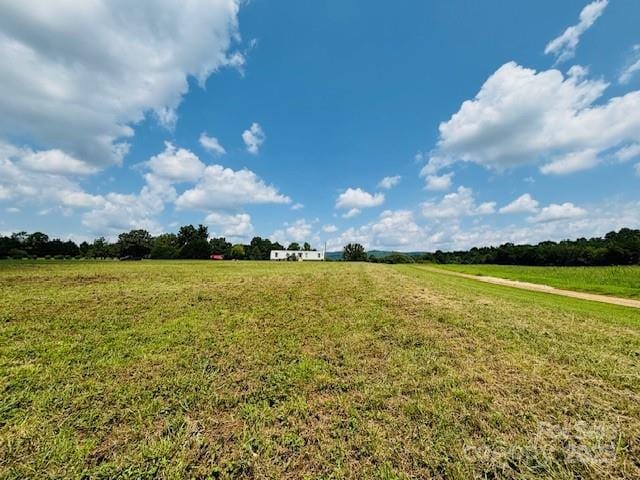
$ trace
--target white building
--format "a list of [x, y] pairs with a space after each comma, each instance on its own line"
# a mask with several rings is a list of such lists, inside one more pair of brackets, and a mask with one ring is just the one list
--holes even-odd
[[300, 261], [323, 261], [325, 257], [325, 251], [314, 251], [292, 250], [272, 250], [270, 253], [270, 260], [281, 261], [286, 261], [289, 257], [293, 257], [293, 259]]

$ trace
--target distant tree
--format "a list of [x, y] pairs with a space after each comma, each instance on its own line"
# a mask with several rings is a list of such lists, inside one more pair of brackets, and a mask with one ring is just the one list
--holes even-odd
[[120, 247], [120, 251], [121, 255], [130, 255], [140, 257], [147, 256], [150, 252], [153, 240], [148, 231], [141, 229], [137, 229], [125, 233], [121, 233], [118, 238], [118, 243]]
[[291, 251], [294, 250], [301, 250], [300, 246], [297, 242], [293, 242], [288, 246], [287, 250]]
[[311, 251], [312, 249], [311, 245], [307, 242], [304, 242], [303, 246], [303, 250], [306, 251]]
[[209, 245], [211, 254], [220, 255], [225, 255], [226, 257], [230, 257], [232, 244], [226, 241], [224, 237], [219, 238], [213, 238], [209, 240]]
[[268, 239], [264, 239], [260, 237], [254, 237], [251, 241], [247, 249], [247, 257], [252, 260], [268, 260], [270, 257], [270, 253], [273, 248], [272, 242]]
[[180, 227], [179, 231], [177, 235], [178, 246], [182, 247], [188, 243], [195, 240], [208, 240], [208, 227], [200, 224], [197, 228], [192, 225], [187, 225]]
[[34, 232], [26, 237], [23, 244], [24, 249], [31, 255], [41, 257], [50, 254], [48, 251], [49, 236], [41, 232]]
[[277, 242], [273, 243], [272, 244], [271, 249], [274, 250], [285, 250], [284, 246]]
[[236, 244], [232, 246], [231, 251], [231, 258], [240, 260], [245, 258], [245, 249], [244, 245], [240, 244]]
[[88, 256], [90, 245], [85, 241], [84, 241], [80, 243], [79, 247], [80, 255], [82, 255], [84, 257]]
[[105, 258], [112, 255], [110, 253], [109, 245], [104, 237], [99, 237], [90, 245], [89, 252], [89, 256], [96, 258]]
[[203, 238], [197, 238], [190, 241], [180, 248], [179, 257], [183, 259], [208, 259], [210, 255], [210, 249], [209, 244], [207, 240]]
[[178, 258], [180, 253], [177, 237], [175, 234], [170, 233], [168, 234], [162, 234], [155, 238], [150, 253], [150, 257], [154, 259], [174, 259]]
[[366, 261], [367, 259], [364, 247], [360, 244], [356, 243], [349, 243], [344, 247], [343, 252], [343, 260], [348, 261]]

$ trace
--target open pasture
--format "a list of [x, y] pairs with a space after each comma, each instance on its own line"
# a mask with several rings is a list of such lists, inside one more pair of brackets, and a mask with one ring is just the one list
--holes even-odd
[[0, 478], [362, 478], [385, 479], [432, 478], [638, 478], [640, 474], [640, 311], [486, 284], [415, 267], [352, 263], [188, 262], [24, 262], [0, 262]]
[[438, 265], [438, 268], [444, 268], [452, 271], [482, 276], [490, 276], [525, 282], [536, 283], [563, 289], [636, 299], [640, 299], [640, 266], [581, 267], [550, 267], [528, 266], [492, 265]]

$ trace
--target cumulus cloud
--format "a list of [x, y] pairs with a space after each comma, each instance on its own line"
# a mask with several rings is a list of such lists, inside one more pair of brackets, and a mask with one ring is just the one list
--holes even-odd
[[541, 174], [563, 175], [592, 168], [598, 164], [598, 153], [596, 149], [586, 149], [585, 151], [573, 152], [554, 159], [550, 162], [540, 167]]
[[602, 14], [608, 4], [608, 0], [595, 0], [584, 7], [579, 16], [579, 23], [569, 27], [558, 37], [549, 42], [545, 49], [545, 54], [552, 54], [556, 56], [556, 62], [559, 63], [574, 57], [580, 38], [595, 22]]
[[294, 211], [303, 209], [304, 208], [304, 204], [300, 203], [295, 203], [295, 204], [291, 206], [291, 210], [295, 210]]
[[212, 153], [217, 156], [226, 154], [225, 148], [221, 145], [216, 137], [209, 136], [204, 132], [200, 134], [199, 142], [204, 149]]
[[273, 186], [267, 184], [252, 171], [245, 169], [236, 171], [219, 165], [211, 165], [206, 167], [201, 178], [194, 187], [183, 192], [176, 200], [176, 206], [183, 209], [216, 210], [236, 207], [249, 204], [287, 204], [291, 202], [290, 198], [282, 194]]
[[544, 163], [543, 172], [551, 174], [561, 174], [592, 167], [597, 164], [597, 156], [609, 151], [619, 149], [640, 141], [640, 91], [632, 91], [623, 96], [611, 98], [604, 103], [594, 104], [602, 96], [608, 84], [601, 80], [590, 80], [583, 77], [583, 72], [574, 71], [567, 77], [557, 70], [537, 72], [509, 62], [498, 69], [484, 84], [475, 98], [464, 102], [458, 111], [447, 121], [440, 124], [438, 144], [421, 174], [433, 174], [440, 169], [457, 161], [473, 162], [494, 170], [501, 170], [522, 165]]
[[146, 185], [139, 194], [127, 194], [109, 193], [102, 199], [98, 207], [83, 214], [82, 223], [93, 232], [112, 236], [124, 231], [141, 228], [149, 231], [153, 234], [161, 233], [162, 227], [154, 217], [163, 211], [165, 204], [162, 196]]
[[328, 249], [340, 249], [348, 243], [360, 243], [368, 249], [379, 249], [394, 250], [425, 249], [429, 242], [427, 231], [416, 223], [413, 212], [406, 210], [384, 210], [376, 220], [361, 226], [347, 229], [342, 234], [327, 241]]
[[439, 175], [427, 175], [425, 179], [425, 189], [433, 191], [438, 191], [447, 190], [451, 188], [452, 182], [453, 172], [446, 174], [438, 176]]
[[401, 175], [398, 175], [394, 176], [389, 176], [385, 177], [379, 182], [378, 187], [384, 189], [390, 189], [398, 185], [401, 179]]
[[[100, 197], [85, 193], [77, 181], [61, 173], [68, 173], [69, 167], [76, 166], [73, 158], [68, 157], [60, 151], [47, 151], [35, 152], [28, 148], [19, 148], [4, 142], [0, 141], [0, 200], [10, 200], [16, 203], [37, 203], [57, 207], [89, 207], [94, 206], [100, 201]], [[83, 166], [78, 173], [92, 173]]]
[[96, 173], [98, 169], [69, 155], [58, 149], [49, 150], [34, 152], [28, 149], [20, 159], [20, 164], [25, 168], [32, 171], [39, 172], [62, 175], [86, 175]]
[[327, 224], [322, 227], [322, 231], [326, 233], [334, 233], [338, 231], [338, 227], [332, 224]]
[[130, 2], [124, 0], [81, 2], [63, 0], [52, 2], [0, 2], [0, 104], [0, 137], [28, 139], [34, 143], [58, 150], [93, 167], [119, 164], [128, 149], [127, 139], [134, 135], [132, 125], [142, 120], [151, 111], [160, 122], [170, 126], [177, 119], [176, 110], [182, 97], [188, 90], [188, 78], [193, 75], [202, 86], [213, 71], [230, 63], [228, 52], [234, 39], [238, 39], [237, 26], [239, 0], [194, 0], [187, 6], [178, 0], [163, 0], [159, 2]]
[[381, 193], [372, 194], [363, 190], [360, 188], [349, 188], [338, 196], [336, 203], [336, 208], [343, 209], [350, 209], [350, 212], [356, 210], [355, 215], [363, 208], [369, 208], [379, 206], [384, 202], [385, 196]]
[[532, 197], [529, 193], [525, 193], [504, 207], [500, 208], [499, 212], [503, 214], [520, 213], [528, 212], [529, 213], [534, 213], [538, 211], [539, 202]]
[[471, 188], [460, 186], [457, 191], [447, 194], [438, 202], [425, 202], [421, 205], [422, 213], [426, 218], [435, 219], [457, 218], [467, 216], [485, 215], [495, 213], [496, 202], [485, 202], [477, 205]]
[[534, 223], [549, 222], [574, 219], [585, 216], [588, 212], [584, 209], [576, 206], [573, 203], [567, 202], [562, 204], [550, 204], [549, 206], [545, 207], [535, 216], [529, 217], [529, 221]]
[[313, 231], [313, 224], [304, 219], [300, 219], [292, 223], [285, 223], [282, 228], [274, 231], [270, 237], [274, 240], [286, 246], [288, 244], [292, 242], [308, 242], [317, 244], [320, 240], [318, 236]]
[[265, 141], [266, 137], [262, 128], [259, 124], [254, 122], [249, 129], [245, 130], [242, 134], [242, 138], [245, 144], [246, 148], [248, 152], [254, 155], [258, 154], [260, 148]]
[[254, 228], [252, 224], [250, 215], [245, 213], [231, 214], [216, 212], [211, 212], [205, 219], [205, 223], [213, 228], [212, 235], [217, 236], [222, 236], [234, 239], [247, 239], [252, 236], [254, 232]]
[[153, 176], [162, 179], [172, 182], [193, 182], [200, 178], [205, 170], [205, 166], [195, 154], [188, 150], [176, 147], [169, 142], [165, 142], [165, 150], [161, 153], [152, 157], [146, 162], [146, 166], [151, 170]]

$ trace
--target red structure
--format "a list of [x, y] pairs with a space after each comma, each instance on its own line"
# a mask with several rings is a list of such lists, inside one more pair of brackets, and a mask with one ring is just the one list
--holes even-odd
[[210, 258], [212, 260], [222, 260], [224, 259], [224, 255], [219, 255], [213, 254], [215, 255], [211, 255]]

